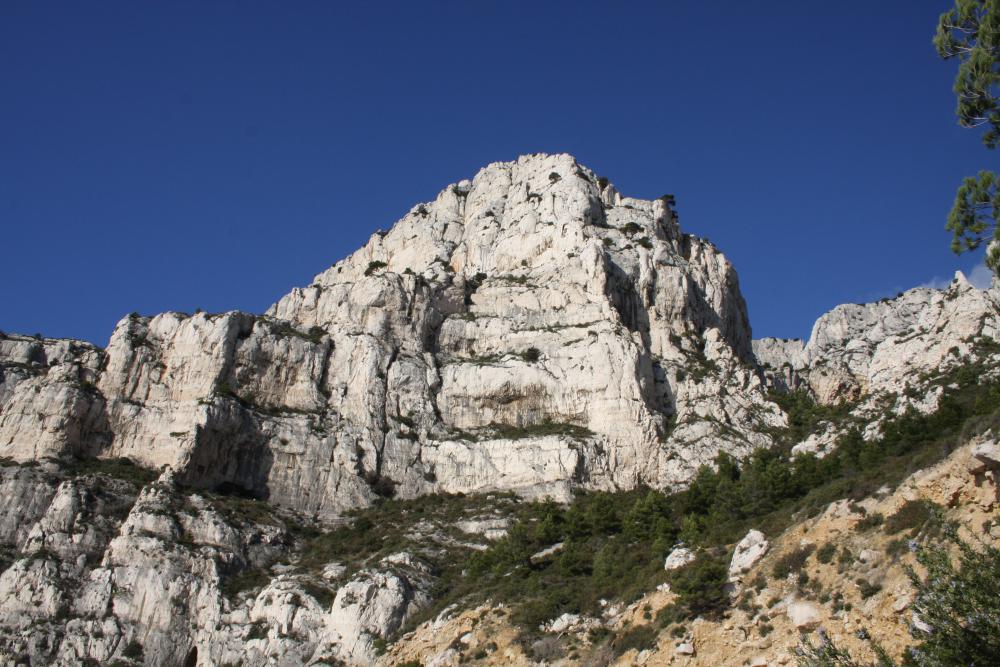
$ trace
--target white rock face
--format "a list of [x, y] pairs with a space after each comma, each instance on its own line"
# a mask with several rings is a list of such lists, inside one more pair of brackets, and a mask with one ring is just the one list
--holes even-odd
[[600, 628], [602, 624], [599, 619], [583, 617], [577, 614], [565, 613], [551, 621], [540, 626], [539, 629], [544, 632], [555, 634], [559, 634], [567, 632], [583, 632], [592, 629]]
[[95, 386], [103, 358], [103, 352], [92, 345], [78, 341], [39, 339], [23, 336], [0, 334], [0, 455], [24, 461], [58, 456], [63, 454], [86, 455], [98, 452], [108, 443], [108, 429], [104, 408], [104, 399]]
[[737, 579], [752, 568], [766, 554], [769, 547], [769, 543], [764, 534], [757, 530], [750, 530], [744, 538], [736, 545], [729, 569], [729, 579]]
[[[997, 340], [1000, 335], [1000, 293], [996, 285], [986, 290], [975, 289], [959, 271], [947, 289], [917, 288], [874, 303], [841, 305], [817, 319], [808, 342], [770, 338], [753, 341], [754, 351], [770, 382], [780, 389], [809, 388], [822, 404], [884, 392], [903, 393], [921, 373], [939, 370], [969, 355], [977, 341], [986, 338]], [[936, 408], [936, 400], [925, 405], [918, 402], [914, 407], [926, 413]]]
[[[373, 664], [381, 645], [427, 604], [435, 577], [417, 557], [406, 552], [365, 563], [320, 562], [307, 572], [289, 559], [295, 531], [217, 508], [204, 489], [256, 497], [305, 521], [331, 522], [386, 495], [410, 498], [433, 493], [515, 492], [523, 497], [565, 499], [576, 489], [605, 490], [680, 486], [722, 450], [738, 457], [771, 443], [771, 433], [788, 422], [766, 390], [806, 389], [824, 403], [868, 396], [855, 411], [872, 438], [880, 429], [873, 402], [892, 393], [894, 412], [935, 410], [944, 390], [910, 391], [913, 377], [953, 366], [998, 335], [1000, 287], [977, 291], [960, 277], [946, 290], [918, 289], [876, 304], [840, 306], [818, 320], [809, 341], [753, 340], [734, 268], [713, 244], [681, 232], [669, 196], [652, 202], [628, 198], [567, 155], [533, 155], [487, 167], [414, 208], [390, 229], [256, 316], [245, 313], [130, 315], [118, 322], [106, 350], [81, 342], [0, 334], [0, 654], [5, 660], [58, 665], [133, 663], [216, 665]], [[161, 476], [143, 484], [92, 473], [66, 474], [66, 462], [126, 457]], [[738, 545], [729, 570], [732, 587], [769, 549], [763, 534], [753, 530]], [[500, 540], [508, 526], [487, 509], [452, 526], [465, 535]], [[822, 455], [835, 446], [838, 430], [831, 425], [795, 444], [795, 453]], [[1000, 466], [1000, 454], [991, 440], [972, 455], [979, 473]], [[812, 628], [810, 603], [791, 603], [787, 610], [797, 628]], [[597, 619], [561, 617], [546, 625], [549, 632], [590, 627]], [[679, 548], [664, 562], [667, 569], [689, 562], [695, 554]], [[443, 664], [459, 661], [463, 654], [451, 647], [435, 658]], [[531, 558], [556, 558], [560, 544]], [[620, 604], [608, 604], [608, 618], [622, 612]]]
[[822, 458], [832, 451], [835, 446], [836, 439], [839, 434], [835, 428], [830, 427], [822, 432], [810, 434], [805, 440], [793, 446], [791, 452], [793, 455], [802, 454], [813, 454], [818, 458]]
[[676, 653], [687, 656], [692, 656], [696, 654], [695, 648], [693, 644], [689, 642], [684, 642], [677, 645], [676, 649]]
[[664, 570], [674, 570], [682, 567], [695, 560], [696, 556], [692, 550], [684, 547], [680, 547], [672, 550], [665, 560]]
[[0, 454], [21, 461], [73, 455], [125, 457], [152, 468], [170, 465], [185, 483], [201, 488], [237, 487], [275, 504], [329, 519], [391, 492], [403, 497], [439, 492], [515, 491], [526, 497], [566, 499], [572, 488], [607, 489], [680, 485], [723, 449], [738, 456], [771, 442], [767, 430], [785, 424], [783, 413], [769, 401], [754, 362], [746, 311], [734, 268], [712, 244], [680, 232], [670, 197], [651, 202], [628, 198], [567, 155], [533, 155], [490, 165], [470, 179], [447, 187], [431, 202], [416, 206], [387, 232], [375, 234], [365, 246], [278, 301], [265, 316], [164, 313], [155, 317], [128, 316], [119, 323], [105, 351], [75, 342], [0, 337]]
[[464, 532], [471, 535], [479, 535], [487, 539], [493, 541], [501, 539], [507, 535], [508, 521], [506, 518], [482, 518], [480, 519], [466, 520], [456, 522], [455, 527]]
[[[394, 554], [346, 579], [341, 587], [287, 567], [256, 593], [225, 594], [222, 580], [250, 568], [265, 568], [276, 556], [287, 555], [289, 536], [277, 526], [240, 522], [216, 512], [202, 497], [180, 493], [170, 470], [136, 495], [135, 485], [103, 476], [60, 481], [60, 476], [37, 468], [1, 468], [0, 489], [9, 508], [23, 517], [22, 526], [0, 534], [3, 549], [20, 554], [0, 575], [0, 655], [30, 656], [32, 664], [77, 665], [89, 660], [109, 665], [140, 649], [142, 664], [224, 664], [269, 665], [280, 655], [285, 665], [336, 659], [351, 665], [369, 665], [375, 660], [374, 640], [387, 637], [410, 615], [427, 604], [430, 576], [425, 566], [407, 553]], [[334, 602], [321, 601], [323, 589]], [[37, 489], [47, 485], [47, 495]]]
[[[380, 566], [388, 570], [361, 572], [338, 591], [331, 610], [326, 619], [326, 633], [331, 652], [342, 660], [357, 664], [372, 664], [377, 656], [373, 643], [375, 639], [387, 637], [401, 626], [409, 614], [427, 605], [431, 599], [412, 582], [428, 576], [426, 568], [407, 554], [396, 554], [382, 559]], [[397, 573], [396, 569], [403, 569], [408, 575]]]

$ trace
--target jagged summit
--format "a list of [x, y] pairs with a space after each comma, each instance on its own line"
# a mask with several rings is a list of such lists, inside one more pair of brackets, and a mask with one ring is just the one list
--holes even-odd
[[374, 234], [365, 246], [323, 272], [307, 287], [294, 289], [260, 316], [243, 313], [132, 315], [120, 321], [106, 350], [70, 343], [5, 336], [0, 346], [6, 364], [0, 388], [0, 455], [23, 461], [49, 457], [128, 457], [152, 469], [170, 465], [184, 483], [198, 488], [230, 487], [294, 510], [330, 519], [388, 493], [408, 497], [432, 493], [510, 490], [529, 496], [565, 497], [572, 488], [611, 489], [682, 484], [721, 450], [739, 456], [770, 442], [769, 432], [786, 418], [768, 396], [757, 361], [777, 388], [807, 386], [822, 402], [900, 388], [905, 362], [929, 369], [995, 329], [997, 296], [958, 279], [947, 291], [920, 289], [875, 304], [841, 306], [819, 319], [809, 343], [767, 339], [753, 343], [735, 269], [712, 244], [680, 231], [670, 196], [653, 201], [627, 198], [570, 156], [537, 154], [486, 166], [471, 179], [445, 187], [434, 201], [415, 206], [387, 232]]
[[[365, 247], [317, 276], [314, 284], [336, 283], [368, 270], [372, 261], [388, 272], [437, 275], [441, 270], [470, 277], [482, 272], [511, 271], [553, 263], [560, 267], [566, 260], [566, 253], [580, 254], [594, 236], [593, 227], [607, 228], [615, 220], [609, 220], [608, 211], [619, 206], [644, 209], [646, 226], [631, 233], [655, 234], [657, 227], [662, 227], [664, 235], [674, 237], [679, 235], [669, 200], [665, 198], [652, 202], [622, 198], [613, 185], [566, 154], [532, 154], [510, 162], [496, 162], [480, 170], [473, 178], [445, 186], [434, 201], [417, 204], [387, 232], [376, 232]], [[559, 242], [554, 246], [542, 227], [560, 222]]]
[[830, 403], [845, 399], [856, 400], [867, 394], [901, 391], [912, 378], [967, 359], [982, 341], [1000, 339], [1000, 322], [997, 317], [1000, 301], [997, 284], [985, 291], [976, 288], [958, 271], [951, 284], [944, 289], [920, 287], [906, 291], [891, 299], [887, 298], [865, 304], [843, 304], [823, 315], [815, 322], [809, 340], [766, 338], [754, 341], [755, 354], [771, 381], [781, 389], [807, 387], [821, 402]]
[[12, 376], [0, 422], [0, 454], [23, 460], [47, 456], [126, 456], [148, 467], [173, 466], [181, 480], [197, 487], [236, 486], [279, 505], [329, 518], [389, 492], [409, 497], [426, 493], [504, 490], [563, 498], [572, 487], [611, 489], [679, 484], [722, 449], [740, 453], [768, 442], [766, 431], [784, 418], [767, 397], [754, 368], [746, 310], [733, 266], [713, 245], [680, 232], [668, 196], [652, 202], [628, 198], [567, 155], [532, 155], [485, 167], [471, 179], [446, 187], [433, 202], [417, 205], [387, 232], [374, 234], [365, 246], [278, 301], [263, 317], [246, 314], [131, 316], [120, 321], [106, 351], [64, 359], [65, 374], [86, 380], [64, 380], [62, 374]]

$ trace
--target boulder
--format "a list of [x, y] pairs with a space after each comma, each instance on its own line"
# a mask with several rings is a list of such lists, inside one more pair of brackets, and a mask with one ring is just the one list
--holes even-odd
[[861, 550], [858, 556], [858, 560], [866, 565], [871, 566], [876, 565], [881, 559], [881, 553], [874, 549], [866, 548]]
[[802, 601], [795, 601], [788, 604], [786, 608], [786, 613], [789, 620], [796, 629], [801, 630], [810, 630], [818, 626], [822, 618], [822, 611], [817, 605], [810, 602]]
[[972, 450], [971, 455], [973, 459], [983, 466], [983, 470], [987, 469], [991, 469], [995, 470], [1000, 469], [1000, 445], [996, 440], [990, 439], [975, 445]]
[[769, 547], [769, 543], [762, 532], [753, 529], [736, 545], [729, 569], [729, 575], [731, 579], [740, 577], [760, 561], [767, 552]]
[[565, 613], [547, 623], [539, 627], [541, 631], [550, 633], [559, 634], [569, 631], [576, 632], [598, 628], [602, 625], [599, 620], [594, 618], [582, 617], [577, 614]]
[[678, 547], [671, 551], [665, 561], [664, 569], [668, 571], [678, 569], [695, 560], [696, 556], [694, 551], [690, 549], [682, 547]]

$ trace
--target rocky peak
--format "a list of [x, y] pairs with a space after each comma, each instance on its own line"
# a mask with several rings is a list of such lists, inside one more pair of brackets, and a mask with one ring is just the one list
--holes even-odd
[[[119, 321], [106, 352], [78, 350], [81, 361], [65, 362], [90, 372], [83, 392], [70, 396], [54, 376], [9, 374], [0, 391], [0, 454], [24, 461], [44, 456], [124, 456], [150, 467], [172, 466], [184, 484], [201, 487], [229, 486], [299, 511], [330, 518], [382, 495], [514, 490], [525, 495], [565, 497], [571, 488], [630, 488], [640, 483], [662, 486], [682, 483], [721, 449], [739, 454], [768, 442], [767, 430], [785, 419], [767, 398], [753, 363], [746, 309], [732, 265], [711, 243], [680, 232], [670, 195], [651, 202], [629, 198], [568, 155], [535, 154], [487, 166], [472, 178], [445, 187], [433, 201], [415, 206], [388, 231], [374, 234], [365, 246], [282, 298], [261, 317], [242, 313], [134, 315]], [[12, 368], [26, 353], [8, 340], [3, 363]], [[28, 388], [35, 385], [52, 397], [43, 406]], [[39, 405], [49, 424], [39, 424]]]
[[965, 358], [984, 340], [996, 340], [1000, 334], [1000, 292], [996, 283], [988, 289], [980, 290], [971, 285], [960, 271], [945, 289], [917, 287], [890, 298], [866, 304], [846, 304], [838, 306], [818, 319], [807, 342], [769, 338], [754, 341], [754, 351], [771, 382], [780, 388], [808, 388], [822, 402], [830, 403], [881, 392], [900, 393], [920, 375]]
[[[738, 458], [767, 445], [788, 421], [768, 390], [804, 389], [826, 404], [849, 399], [848, 410], [807, 408], [830, 419], [787, 431], [808, 438], [790, 450], [824, 455], [846, 428], [862, 427], [872, 441], [887, 414], [934, 410], [952, 369], [995, 369], [1000, 355], [1000, 287], [978, 291], [960, 276], [945, 290], [918, 289], [873, 304], [840, 306], [818, 320], [809, 340], [753, 340], [734, 268], [715, 246], [680, 230], [670, 195], [651, 202], [629, 198], [568, 155], [533, 155], [489, 166], [412, 209], [390, 229], [275, 303], [266, 313], [128, 315], [117, 324], [106, 351], [78, 342], [0, 334], [0, 622], [0, 654], [12, 662], [166, 664], [387, 664], [434, 655], [428, 664], [452, 664], [473, 653], [512, 663], [522, 654], [502, 612], [478, 625], [491, 603], [463, 612], [452, 606], [419, 625], [444, 577], [435, 566], [490, 548], [485, 542], [517, 534], [512, 496], [564, 500], [575, 490], [624, 490], [643, 484], [665, 489], [682, 486], [722, 451]], [[756, 583], [762, 571], [838, 507], [854, 512], [845, 500], [777, 537], [752, 530], [736, 546], [728, 570], [729, 590], [770, 600]], [[540, 625], [540, 633], [645, 627], [671, 593], [663, 585], [640, 601], [608, 603], [598, 619], [565, 613]], [[755, 607], [739, 604], [747, 622], [716, 627], [718, 664], [742, 664]], [[996, 447], [993, 439], [977, 443], [966, 466], [994, 510]], [[793, 642], [827, 612], [789, 592], [781, 604]], [[711, 622], [696, 622], [666, 652], [712, 661]], [[377, 531], [364, 514], [345, 527], [344, 514], [390, 496], [406, 499], [445, 493], [468, 495], [381, 504], [368, 510], [400, 535]], [[571, 539], [527, 551], [535, 568], [572, 555]], [[699, 558], [696, 548], [679, 547], [663, 563], [669, 571]], [[341, 546], [375, 536], [359, 555]], [[762, 651], [772, 625], [759, 625]], [[967, 481], [940, 497], [958, 498]], [[647, 665], [665, 657], [645, 650]]]

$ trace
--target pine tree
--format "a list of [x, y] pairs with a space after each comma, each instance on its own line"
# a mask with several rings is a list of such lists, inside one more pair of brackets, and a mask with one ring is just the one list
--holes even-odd
[[[986, 127], [983, 140], [987, 148], [994, 149], [1000, 142], [1000, 110], [996, 88], [1000, 81], [1000, 0], [956, 0], [954, 8], [941, 15], [933, 42], [938, 54], [945, 60], [957, 58], [960, 62], [953, 89], [957, 98], [957, 115], [961, 126], [971, 128]], [[975, 177], [967, 177], [959, 189], [947, 222], [947, 229], [953, 233], [952, 250], [959, 253], [978, 248], [985, 241], [1000, 241], [1000, 197], [997, 192], [1000, 176], [984, 170]], [[996, 273], [1000, 273], [1000, 243], [991, 245], [986, 257], [986, 265]]]

